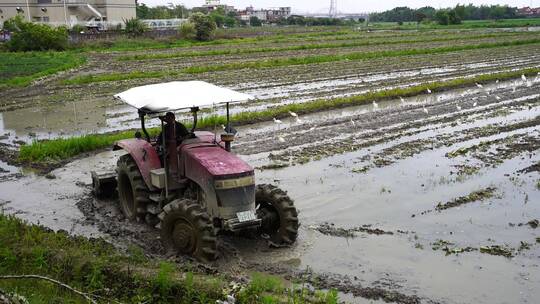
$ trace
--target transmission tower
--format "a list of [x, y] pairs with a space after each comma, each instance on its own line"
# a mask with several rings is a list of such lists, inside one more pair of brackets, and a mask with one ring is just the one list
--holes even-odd
[[329, 17], [334, 18], [336, 18], [338, 14], [337, 5], [337, 0], [330, 0], [330, 6], [329, 13]]

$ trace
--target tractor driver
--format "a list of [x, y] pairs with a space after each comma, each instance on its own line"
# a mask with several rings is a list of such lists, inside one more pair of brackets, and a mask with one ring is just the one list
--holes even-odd
[[[167, 133], [168, 127], [167, 127], [169, 123], [174, 123], [175, 125], [175, 129], [177, 145], [179, 145], [182, 141], [184, 139], [189, 137], [190, 133], [185, 126], [181, 123], [177, 121], [176, 121], [174, 113], [170, 112], [168, 112], [163, 116], [159, 118], [166, 124], [164, 124], [165, 138], [167, 138]], [[157, 144], [161, 146], [162, 146], [163, 140], [163, 134], [164, 133], [160, 132], [157, 139]]]

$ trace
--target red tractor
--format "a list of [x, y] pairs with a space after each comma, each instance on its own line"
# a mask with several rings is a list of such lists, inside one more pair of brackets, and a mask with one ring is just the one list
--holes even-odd
[[[285, 192], [274, 186], [266, 184], [256, 185], [253, 168], [231, 152], [231, 144], [235, 136], [235, 130], [231, 127], [229, 119], [229, 103], [250, 100], [251, 96], [198, 81], [164, 83], [133, 88], [114, 97], [138, 109], [142, 133], [137, 132], [134, 139], [121, 140], [115, 143], [114, 150], [124, 149], [127, 153], [121, 156], [118, 161], [115, 175], [99, 174], [92, 172], [94, 190], [97, 196], [117, 187], [120, 205], [125, 217], [131, 220], [143, 220], [161, 230], [161, 240], [166, 247], [206, 262], [217, 258], [216, 234], [221, 231], [235, 232], [245, 230], [258, 231], [275, 244], [292, 244], [297, 238], [299, 222], [293, 202]], [[226, 102], [227, 116], [227, 126], [219, 138], [212, 132], [196, 131], [198, 107], [209, 106]], [[174, 119], [173, 110], [190, 109], [193, 116], [192, 130], [188, 130]], [[150, 136], [145, 126], [146, 117], [158, 117], [161, 121], [161, 132], [155, 139]]]

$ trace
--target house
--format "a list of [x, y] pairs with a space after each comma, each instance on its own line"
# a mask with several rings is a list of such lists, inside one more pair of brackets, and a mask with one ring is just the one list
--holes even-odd
[[267, 14], [267, 19], [269, 22], [273, 22], [278, 21], [282, 19], [286, 19], [291, 16], [291, 7], [280, 7], [276, 8], [271, 8], [266, 10]]
[[234, 6], [230, 6], [225, 4], [221, 4], [219, 0], [206, 0], [204, 5], [201, 7], [197, 9], [199, 9], [208, 13], [219, 9], [223, 9], [223, 10], [226, 14], [230, 12], [234, 12], [235, 10]]
[[523, 7], [523, 8], [518, 9], [517, 14], [521, 16], [531, 17], [540, 16], [540, 7], [536, 8], [527, 7]]
[[23, 17], [28, 21], [44, 23], [54, 26], [58, 26], [65, 25], [71, 27], [77, 24], [82, 25], [86, 25], [89, 23], [103, 23], [109, 26], [123, 24], [126, 19], [136, 18], [136, 9], [135, 0], [0, 0], [0, 25], [10, 18], [19, 15]]
[[285, 19], [291, 16], [291, 7], [284, 7], [274, 8], [255, 10], [252, 5], [243, 10], [237, 12], [240, 19], [245, 21], [249, 21], [251, 17], [256, 17], [261, 21], [270, 23], [275, 22], [281, 19]]

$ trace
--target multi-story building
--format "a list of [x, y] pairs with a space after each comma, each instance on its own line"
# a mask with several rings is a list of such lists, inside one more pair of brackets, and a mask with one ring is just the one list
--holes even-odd
[[281, 19], [285, 19], [291, 16], [291, 7], [283, 7], [266, 9], [256, 10], [251, 6], [244, 10], [238, 11], [239, 18], [242, 20], [247, 21], [252, 17], [256, 17], [260, 20], [266, 22], [273, 22], [277, 21]]
[[518, 15], [528, 17], [533, 17], [540, 16], [540, 7], [536, 8], [527, 7], [523, 7], [523, 8], [518, 9]]
[[136, 9], [135, 0], [0, 0], [0, 25], [10, 18], [19, 15], [29, 21], [46, 23], [55, 26], [63, 25], [72, 26], [76, 24], [84, 25], [89, 22], [102, 22], [109, 25], [122, 24], [126, 19], [136, 18]]
[[267, 20], [270, 22], [277, 21], [282, 19], [286, 19], [291, 16], [291, 7], [279, 7], [277, 8], [271, 8], [266, 10], [267, 14]]

